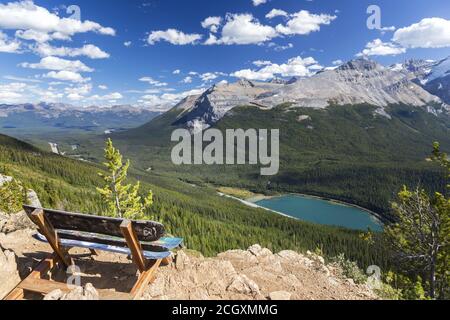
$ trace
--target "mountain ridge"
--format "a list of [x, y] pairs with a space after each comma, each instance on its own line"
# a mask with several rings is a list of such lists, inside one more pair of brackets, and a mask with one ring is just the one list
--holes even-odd
[[262, 108], [270, 109], [284, 103], [290, 103], [295, 107], [307, 107], [321, 109], [334, 105], [361, 104], [365, 103], [378, 107], [377, 114], [389, 117], [383, 109], [389, 105], [398, 104], [410, 105], [416, 107], [423, 107], [433, 113], [448, 112], [449, 108], [439, 97], [432, 94], [418, 83], [414, 81], [414, 77], [394, 68], [387, 68], [376, 62], [365, 58], [359, 58], [343, 64], [335, 69], [322, 71], [309, 78], [295, 79], [295, 81], [279, 81], [261, 82], [242, 79], [235, 83], [214, 85], [196, 99], [184, 100], [183, 107], [185, 111], [176, 124], [192, 128], [200, 126], [208, 127], [219, 121], [226, 114], [237, 106], [250, 105]]

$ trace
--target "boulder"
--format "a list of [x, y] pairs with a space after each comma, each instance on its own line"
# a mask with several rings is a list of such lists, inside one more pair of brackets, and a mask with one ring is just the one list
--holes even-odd
[[99, 295], [97, 291], [92, 284], [88, 283], [83, 287], [77, 287], [69, 292], [64, 294], [61, 290], [55, 290], [51, 292], [44, 297], [44, 300], [73, 300], [71, 301], [80, 300], [99, 300]]
[[234, 277], [233, 278], [231, 284], [228, 286], [227, 291], [233, 292], [241, 294], [250, 295], [255, 296], [260, 294], [260, 291], [258, 285], [253, 281], [246, 276], [241, 274]]
[[38, 197], [38, 196], [35, 191], [30, 189], [29, 191], [28, 189], [27, 196], [28, 204], [31, 206], [39, 208], [42, 208], [42, 205]]
[[0, 232], [6, 234], [14, 232], [19, 230], [30, 229], [35, 229], [36, 227], [34, 223], [29, 219], [25, 211], [20, 211], [20, 212], [12, 214], [10, 214], [7, 218], [7, 219], [3, 218], [2, 220], [0, 216]]
[[181, 250], [177, 252], [177, 253], [175, 261], [175, 266], [177, 270], [181, 271], [188, 267], [189, 267], [190, 261], [189, 257], [186, 254], [183, 250]]
[[273, 301], [281, 301], [290, 300], [291, 298], [291, 293], [284, 291], [278, 291], [274, 292], [271, 292], [269, 295], [269, 299]]
[[21, 280], [17, 268], [16, 258], [14, 253], [10, 251], [4, 250], [0, 247], [0, 300], [4, 298], [12, 289], [14, 289]]
[[256, 244], [248, 248], [248, 251], [252, 254], [257, 257], [261, 257], [268, 256], [273, 254], [270, 250], [266, 248], [262, 248], [260, 245]]

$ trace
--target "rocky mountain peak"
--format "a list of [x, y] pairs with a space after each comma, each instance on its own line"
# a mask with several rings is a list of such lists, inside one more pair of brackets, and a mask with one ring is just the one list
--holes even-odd
[[375, 70], [379, 69], [384, 69], [384, 67], [376, 62], [372, 60], [365, 58], [357, 58], [359, 59], [352, 60], [338, 67], [337, 70], [353, 70], [362, 71], [360, 72]]
[[241, 79], [238, 81], [238, 85], [244, 87], [244, 88], [253, 87], [255, 86], [253, 82], [246, 79]]

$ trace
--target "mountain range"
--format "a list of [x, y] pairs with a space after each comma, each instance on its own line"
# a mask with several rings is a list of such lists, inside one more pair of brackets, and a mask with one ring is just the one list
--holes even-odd
[[403, 64], [390, 67], [385, 67], [369, 59], [361, 58], [346, 63], [332, 70], [324, 70], [309, 78], [300, 79], [294, 78], [288, 81], [278, 79], [268, 82], [251, 81], [242, 79], [235, 83], [215, 85], [199, 96], [186, 99], [179, 104], [176, 109], [182, 108], [184, 112], [176, 123], [185, 125], [189, 127], [210, 126], [222, 119], [224, 115], [237, 106], [251, 105], [264, 109], [270, 109], [284, 103], [289, 103], [293, 107], [304, 107], [320, 109], [335, 105], [352, 105], [365, 103], [377, 107], [375, 114], [389, 117], [384, 108], [390, 105], [401, 104], [424, 108], [430, 112], [436, 114], [450, 111], [448, 104], [450, 88], [450, 57], [439, 62], [423, 61], [408, 61]]
[[144, 124], [161, 113], [128, 105], [121, 105], [110, 107], [100, 107], [96, 106], [80, 107], [68, 104], [56, 103], [45, 103], [41, 102], [36, 104], [18, 104], [14, 105], [6, 104], [0, 104], [0, 130], [5, 133], [22, 133], [33, 134], [45, 132], [51, 132], [63, 130], [69, 131], [78, 130], [98, 133], [103, 132], [110, 132], [122, 130], [135, 127]]

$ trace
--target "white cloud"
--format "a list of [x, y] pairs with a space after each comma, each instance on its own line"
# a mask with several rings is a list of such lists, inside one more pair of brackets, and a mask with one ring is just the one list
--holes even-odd
[[336, 19], [337, 17], [333, 15], [323, 14], [313, 14], [306, 10], [302, 10], [298, 12], [290, 15], [290, 20], [284, 25], [280, 24], [276, 26], [277, 32], [284, 35], [306, 35], [320, 30], [321, 25], [329, 25], [332, 21]]
[[94, 95], [90, 97], [86, 98], [89, 100], [100, 101], [114, 101], [118, 100], [123, 99], [123, 95], [118, 92], [114, 92], [106, 95]]
[[191, 76], [189, 76], [185, 77], [182, 81], [182, 83], [183, 83], [187, 84], [192, 83], [193, 80]]
[[28, 30], [17, 30], [15, 34], [16, 37], [19, 38], [26, 40], [33, 41], [40, 43], [43, 43], [52, 40], [52, 38], [48, 33], [40, 31], [30, 29]]
[[259, 6], [259, 5], [267, 3], [267, 0], [252, 0], [254, 6]]
[[2, 77], [5, 79], [15, 81], [27, 82], [36, 83], [40, 83], [41, 81], [37, 79], [26, 78], [22, 77], [18, 77], [9, 75], [6, 75]]
[[221, 73], [216, 73], [208, 72], [200, 75], [201, 80], [207, 82], [207, 81], [211, 81], [218, 78], [220, 74]]
[[359, 56], [377, 56], [396, 55], [401, 54], [406, 52], [406, 49], [399, 46], [393, 43], [389, 42], [384, 42], [380, 39], [376, 39], [366, 44], [366, 48], [361, 52], [356, 55]]
[[24, 1], [12, 2], [5, 4], [0, 4], [0, 28], [18, 30], [24, 30], [23, 36], [35, 40], [44, 36], [42, 34], [37, 37], [38, 32], [48, 34], [51, 39], [69, 40], [73, 35], [78, 33], [93, 32], [99, 33], [105, 35], [115, 35], [115, 30], [111, 28], [106, 28], [95, 22], [91, 21], [80, 21], [69, 18], [61, 18], [55, 14], [48, 11], [47, 9], [34, 4], [33, 1], [25, 0]]
[[102, 90], [106, 90], [109, 88], [105, 85], [99, 85], [98, 88]]
[[154, 45], [157, 42], [162, 41], [166, 41], [172, 44], [177, 45], [183, 45], [194, 44], [202, 38], [202, 35], [198, 34], [185, 34], [184, 32], [174, 29], [168, 29], [165, 31], [152, 31], [148, 37], [147, 41], [150, 45]]
[[218, 31], [218, 27], [221, 25], [222, 21], [222, 17], [215, 16], [211, 16], [211, 17], [206, 18], [201, 24], [203, 28], [208, 29], [213, 33], [215, 33]]
[[450, 20], [434, 17], [432, 18], [426, 18], [417, 23], [411, 25], [407, 27], [401, 28], [394, 33], [393, 40], [404, 47], [411, 48], [439, 48], [450, 47]]
[[288, 45], [276, 45], [274, 49], [274, 50], [278, 52], [293, 48], [295, 46], [291, 43], [286, 44]]
[[142, 104], [147, 107], [151, 108], [156, 111], [166, 111], [179, 102], [184, 98], [191, 95], [195, 95], [202, 94], [205, 90], [205, 88], [200, 88], [178, 93], [165, 93], [161, 95], [155, 95], [151, 94], [142, 96], [138, 102]]
[[255, 18], [250, 14], [227, 14], [226, 22], [222, 29], [222, 34], [220, 39], [215, 42], [218, 44], [225, 44], [229, 45], [234, 44], [256, 44], [265, 42], [277, 36], [276, 30], [272, 26], [263, 25]]
[[181, 70], [177, 69], [178, 70], [175, 70], [171, 73], [175, 75], [182, 73], [181, 72]]
[[48, 44], [44, 43], [45, 44], [38, 44], [32, 47], [32, 50], [41, 56], [45, 57], [50, 56], [72, 57], [85, 56], [92, 59], [103, 59], [108, 58], [111, 56], [96, 46], [91, 44], [84, 45], [83, 47], [79, 48], [58, 47], [54, 47]]
[[338, 59], [339, 60], [335, 60], [331, 63], [335, 66], [338, 66], [343, 64], [344, 62], [342, 60]]
[[272, 63], [271, 61], [263, 60], [255, 60], [257, 61], [253, 61], [253, 64], [258, 67], [266, 66], [267, 65], [271, 65]]
[[43, 76], [46, 78], [49, 78], [64, 81], [69, 81], [79, 83], [86, 82], [92, 80], [89, 78], [83, 78], [80, 73], [69, 71], [64, 71], [66, 70], [62, 71], [57, 71], [59, 72], [52, 71]]
[[261, 80], [263, 81], [271, 79], [277, 76], [288, 77], [296, 76], [301, 77], [308, 77], [314, 74], [316, 70], [322, 69], [322, 66], [319, 65], [315, 59], [311, 57], [303, 58], [302, 59], [300, 56], [289, 59], [287, 63], [283, 64], [278, 64], [265, 62], [264, 67], [258, 70], [245, 69], [237, 71], [231, 74], [231, 76], [239, 78], [244, 78], [250, 80]]
[[278, 9], [272, 9], [265, 17], [268, 19], [272, 19], [279, 16], [287, 17], [288, 15], [288, 13], [286, 11]]
[[19, 50], [21, 45], [19, 41], [15, 40], [9, 40], [7, 36], [7, 35], [0, 31], [0, 52], [7, 53], [17, 53]]
[[164, 82], [161, 82], [150, 77], [143, 77], [139, 79], [139, 81], [144, 82], [146, 82], [151, 85], [156, 87], [160, 87], [167, 86], [168, 84]]
[[125, 41], [124, 44], [125, 47], [130, 47], [132, 45], [132, 41]]
[[56, 57], [51, 56], [47, 57], [41, 59], [39, 63], [22, 63], [19, 65], [25, 68], [51, 70], [60, 71], [83, 72], [90, 72], [95, 71], [91, 68], [90, 68], [80, 61], [75, 59], [75, 61], [63, 59]]
[[22, 102], [24, 98], [23, 94], [27, 86], [25, 83], [18, 82], [15, 82], [7, 84], [3, 85], [0, 85], [0, 103], [17, 103]]

